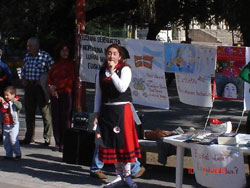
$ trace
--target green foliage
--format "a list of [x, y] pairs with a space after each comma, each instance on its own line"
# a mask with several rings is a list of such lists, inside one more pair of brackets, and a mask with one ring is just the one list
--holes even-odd
[[250, 46], [250, 34], [249, 36], [250, 28], [250, 23], [248, 19], [250, 16], [250, 2], [245, 0], [244, 1], [236, 0], [218, 0], [213, 2], [211, 5], [211, 12], [215, 15], [215, 19], [217, 22], [225, 19], [231, 31], [232, 30], [239, 30], [241, 31], [245, 47], [246, 46]]
[[[240, 29], [242, 33], [245, 45], [250, 45], [250, 23], [248, 19], [250, 16], [250, 1], [228, 0], [114, 0], [86, 0], [86, 33], [93, 34], [122, 37], [124, 24], [143, 26], [147, 24], [149, 28], [148, 39], [155, 39], [156, 34], [168, 24], [183, 26], [186, 30], [188, 35], [189, 24], [194, 19], [206, 24], [216, 23], [225, 19], [232, 30]], [[75, 35], [75, 0], [52, 0], [48, 1], [42, 0], [1, 0], [0, 13], [0, 31], [3, 38], [12, 39], [10, 45], [16, 48], [25, 49], [27, 39], [32, 36], [36, 36], [40, 38], [42, 48], [48, 51], [52, 52], [56, 43], [65, 40], [71, 41], [73, 46]]]
[[25, 49], [27, 39], [32, 36], [36, 36], [40, 38], [42, 47], [47, 49], [48, 51], [52, 51], [53, 46], [59, 41], [64, 40], [69, 40], [73, 41], [74, 37], [74, 0], [59, 0], [61, 1], [53, 0], [48, 1], [40, 0], [24, 0], [20, 1], [16, 0], [2, 0], [0, 10], [0, 30], [2, 34], [3, 38], [15, 38], [15, 47]]
[[156, 21], [156, 0], [137, 0], [139, 5], [140, 5], [140, 7], [139, 12], [141, 16], [145, 21], [145, 22], [150, 23], [155, 23]]
[[96, 35], [110, 36], [115, 37], [122, 37], [123, 35], [123, 27], [112, 26], [111, 24], [103, 24], [99, 22], [98, 23], [98, 18], [88, 22], [86, 26], [86, 31], [85, 31], [87, 34]]

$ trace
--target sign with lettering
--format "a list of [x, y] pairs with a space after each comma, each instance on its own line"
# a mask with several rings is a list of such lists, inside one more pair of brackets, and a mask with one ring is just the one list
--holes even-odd
[[192, 144], [191, 150], [195, 176], [197, 182], [203, 186], [207, 187], [218, 188], [226, 187], [229, 188], [238, 188], [243, 187], [246, 183], [243, 155], [238, 149], [237, 147], [219, 145], [207, 146], [202, 145], [198, 144]]
[[130, 86], [132, 93], [133, 103], [148, 106], [159, 108], [168, 109], [169, 107], [169, 101], [167, 89], [166, 84], [164, 66], [164, 52], [163, 43], [156, 41], [137, 40], [133, 39], [127, 39], [127, 48], [131, 57], [126, 61], [131, 67], [133, 75], [132, 81]]
[[216, 52], [216, 47], [205, 46], [201, 45], [179, 44], [174, 44], [164, 43], [165, 59], [165, 72], [175, 72], [177, 88], [178, 94], [181, 102], [191, 105], [196, 106], [208, 107], [212, 107], [212, 98], [211, 77], [215, 77], [215, 70]]
[[83, 34], [85, 35], [81, 35], [80, 44], [80, 68], [79, 70], [80, 80], [88, 82], [95, 83], [95, 77], [97, 70], [99, 70], [101, 65], [103, 64], [106, 59], [105, 54], [105, 49], [111, 44], [117, 44], [123, 46], [125, 45], [125, 39], [123, 38], [118, 38], [102, 36], [92, 35], [87, 35]]
[[195, 62], [196, 66], [195, 67], [194, 74], [198, 74], [204, 77], [208, 78], [215, 77], [216, 59], [217, 50], [216, 47], [212, 46], [196, 45], [192, 45], [192, 46], [195, 50]]
[[175, 73], [177, 90], [179, 95], [180, 101], [186, 104], [197, 106], [208, 107], [212, 107], [213, 102], [212, 101], [211, 79], [198, 74], [179, 73]]
[[216, 47], [209, 47], [196, 45], [178, 44], [171, 44], [158, 41], [140, 40], [91, 35], [81, 35], [80, 46], [80, 54], [81, 60], [79, 73], [81, 81], [95, 83], [95, 76], [97, 71], [106, 59], [105, 56], [105, 49], [111, 44], [117, 44], [128, 49], [131, 58], [126, 61], [131, 66], [133, 73], [132, 81], [130, 87], [132, 91], [133, 103], [159, 108], [168, 109], [169, 107], [169, 101], [165, 77], [165, 71], [176, 73], [177, 88], [180, 99], [180, 101], [187, 104], [196, 106], [211, 107], [212, 105], [211, 77], [214, 76], [216, 51]]

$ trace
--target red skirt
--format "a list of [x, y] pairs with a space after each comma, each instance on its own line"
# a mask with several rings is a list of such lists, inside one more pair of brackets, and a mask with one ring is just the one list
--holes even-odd
[[136, 158], [140, 158], [141, 156], [140, 148], [139, 146], [138, 139], [135, 127], [135, 124], [132, 111], [131, 110], [130, 104], [125, 104], [124, 107], [124, 115], [123, 113], [124, 119], [124, 148], [116, 149], [118, 148], [106, 148], [99, 146], [99, 160], [107, 164], [114, 164], [112, 163], [122, 162], [126, 163], [131, 162], [135, 162]]

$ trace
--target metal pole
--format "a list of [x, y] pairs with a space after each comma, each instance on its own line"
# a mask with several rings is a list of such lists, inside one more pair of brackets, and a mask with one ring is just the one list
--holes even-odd
[[84, 33], [85, 29], [86, 21], [85, 10], [86, 4], [85, 0], [76, 0], [76, 7], [75, 11], [76, 19], [76, 27], [75, 31], [76, 39], [76, 76], [75, 102], [75, 109], [77, 112], [86, 111], [86, 83], [80, 81], [79, 73], [80, 63], [80, 35]]

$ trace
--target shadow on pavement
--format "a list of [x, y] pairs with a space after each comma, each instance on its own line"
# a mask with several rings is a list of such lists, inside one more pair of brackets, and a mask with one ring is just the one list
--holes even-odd
[[[93, 178], [89, 176], [89, 168], [83, 168], [82, 166], [70, 164], [63, 163], [61, 157], [57, 157], [45, 154], [27, 154], [25, 158], [18, 161], [14, 160], [7, 160], [2, 157], [0, 159], [1, 164], [0, 169], [3, 172], [15, 173], [16, 176], [22, 175], [31, 177], [36, 178], [44, 182], [49, 183], [61, 182], [68, 183], [73, 185], [76, 184], [84, 186], [85, 185], [90, 185], [94, 186], [101, 187], [108, 182], [112, 181], [115, 177], [114, 169], [113, 165], [109, 165], [105, 166], [103, 170], [107, 175], [111, 176], [108, 180], [104, 181], [99, 179]], [[174, 185], [175, 181], [175, 168], [171, 167], [150, 165], [147, 165], [145, 174], [141, 177], [134, 180], [136, 181], [141, 188], [171, 188], [175, 186], [166, 186], [164, 182], [168, 182]], [[194, 175], [185, 175], [183, 180], [184, 184], [195, 187], [202, 187], [197, 184], [195, 180]]]
[[[34, 149], [32, 148], [36, 149], [40, 149], [49, 150], [47, 149], [53, 150], [54, 148], [54, 146], [52, 144], [48, 146], [45, 146], [43, 142], [39, 142], [35, 141], [33, 144], [33, 142], [30, 144], [22, 144], [21, 147], [23, 148], [27, 148]], [[19, 142], [21, 141], [20, 139]]]
[[9, 172], [13, 172], [18, 175], [19, 174], [25, 174], [32, 177], [37, 178], [45, 182], [64, 182], [72, 184], [89, 184], [99, 186], [106, 183], [104, 181], [97, 179], [94, 180], [88, 176], [88, 170], [83, 169], [81, 166], [71, 165], [66, 164], [57, 162], [62, 160], [59, 158], [48, 155], [36, 154], [26, 155], [36, 159], [21, 159], [20, 161], [12, 160], [6, 160], [3, 158], [0, 159], [2, 161], [0, 168], [1, 171]]

